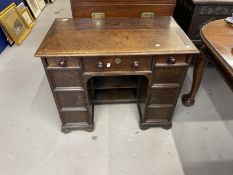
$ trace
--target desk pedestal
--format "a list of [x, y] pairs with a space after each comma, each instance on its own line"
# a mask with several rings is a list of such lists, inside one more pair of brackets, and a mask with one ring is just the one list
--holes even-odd
[[116, 57], [112, 56], [98, 57], [55, 57], [41, 58], [57, 107], [62, 123], [62, 132], [67, 133], [73, 130], [78, 129], [90, 131], [94, 131], [94, 105], [102, 104], [125, 103], [137, 103], [140, 119], [139, 125], [141, 129], [146, 129], [158, 126], [168, 129], [172, 126], [172, 117], [188, 67], [191, 59], [186, 55], [179, 55], [139, 56], [124, 56]]

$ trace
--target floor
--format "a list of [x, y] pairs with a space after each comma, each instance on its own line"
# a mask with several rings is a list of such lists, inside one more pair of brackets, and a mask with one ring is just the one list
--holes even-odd
[[[66, 135], [60, 133], [60, 122], [58, 115], [41, 62], [33, 56], [55, 17], [71, 17], [70, 5], [68, 0], [56, 0], [54, 4], [46, 6], [32, 31], [21, 46], [14, 46], [5, 50], [0, 56], [0, 107], [1, 111], [0, 118], [0, 175], [141, 175], [145, 174], [150, 175], [229, 175], [233, 174], [233, 93], [227, 86], [214, 68], [206, 68], [203, 81], [197, 96], [195, 106], [187, 108], [182, 105], [179, 99], [174, 116], [173, 128], [169, 130], [155, 128], [143, 131], [138, 128], [138, 117], [136, 105], [101, 105], [95, 107], [95, 119], [96, 127], [94, 132], [90, 133], [82, 131], [76, 131]], [[181, 94], [187, 92], [190, 87], [192, 76], [192, 70], [189, 70]]]

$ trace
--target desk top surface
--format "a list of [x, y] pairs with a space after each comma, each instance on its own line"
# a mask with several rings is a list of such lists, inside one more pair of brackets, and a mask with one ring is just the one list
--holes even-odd
[[172, 54], [195, 54], [199, 52], [194, 45], [178, 25], [172, 17], [157, 17], [153, 18], [116, 18], [94, 19], [90, 18], [82, 19], [56, 19], [44, 39], [36, 53], [35, 56], [40, 57], [65, 56], [96, 56], [119, 55], [149, 55]]
[[214, 54], [216, 57], [222, 64], [227, 69], [231, 72], [233, 77], [233, 74], [233, 28], [232, 26], [228, 24], [223, 20], [216, 20], [205, 25], [201, 30], [201, 36], [204, 42], [207, 46]]

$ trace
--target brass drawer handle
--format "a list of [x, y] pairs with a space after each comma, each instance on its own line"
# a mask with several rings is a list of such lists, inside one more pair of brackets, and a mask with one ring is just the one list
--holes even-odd
[[68, 66], [67, 65], [67, 61], [65, 59], [61, 59], [59, 62], [59, 66], [64, 67]]
[[101, 12], [96, 12], [98, 13], [93, 13], [91, 14], [92, 18], [105, 18], [105, 13]]
[[176, 58], [172, 56], [171, 56], [167, 59], [167, 63], [170, 64], [175, 64], [176, 62]]
[[153, 12], [143, 12], [142, 14], [141, 12], [141, 17], [144, 18], [154, 17], [155, 15], [155, 13]]

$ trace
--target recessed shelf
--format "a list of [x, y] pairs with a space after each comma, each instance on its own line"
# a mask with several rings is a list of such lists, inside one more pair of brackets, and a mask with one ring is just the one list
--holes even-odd
[[93, 85], [94, 89], [107, 89], [122, 88], [126, 89], [127, 88], [137, 88], [138, 86], [138, 76], [109, 76], [105, 77], [94, 77], [93, 80]]
[[125, 89], [95, 89], [94, 92], [94, 96], [95, 104], [107, 104], [112, 103], [110, 104], [119, 103], [136, 103], [137, 101], [137, 89], [133, 88], [127, 88]]

